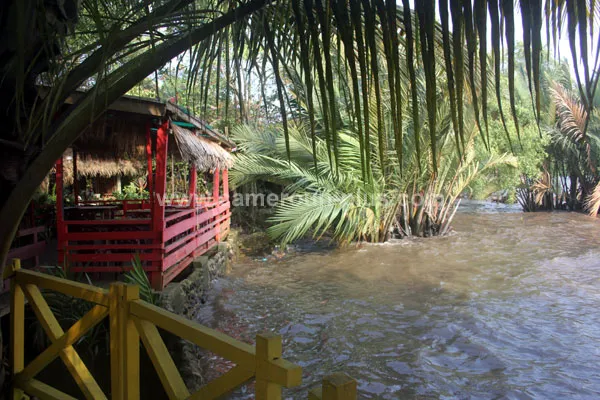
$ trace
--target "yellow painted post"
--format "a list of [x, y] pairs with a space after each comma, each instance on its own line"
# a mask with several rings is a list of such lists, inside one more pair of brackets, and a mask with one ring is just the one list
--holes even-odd
[[346, 374], [342, 373], [335, 373], [325, 377], [323, 380], [322, 395], [322, 400], [357, 400], [357, 381]]
[[20, 267], [20, 259], [13, 259], [10, 267], [11, 285], [11, 299], [10, 322], [10, 350], [13, 382], [12, 393], [13, 400], [21, 400], [24, 395], [24, 391], [14, 386], [14, 379], [15, 375], [24, 369], [24, 332], [25, 310], [24, 293], [21, 287], [16, 282], [15, 276]]
[[255, 396], [256, 400], [280, 400], [282, 397], [282, 387], [279, 385], [269, 380], [269, 365], [270, 361], [278, 359], [282, 357], [282, 343], [281, 336], [268, 333], [269, 334], [260, 334], [256, 336], [256, 373]]
[[129, 313], [129, 305], [131, 301], [139, 299], [139, 287], [134, 285], [128, 285], [118, 282], [110, 285], [109, 294], [110, 343], [111, 375], [111, 399], [116, 400], [122, 400], [139, 399], [139, 336], [133, 320]]
[[124, 350], [125, 376], [124, 374], [125, 384], [125, 399], [130, 400], [136, 400], [140, 398], [140, 338], [134, 321], [129, 311], [130, 302], [139, 299], [139, 287], [136, 285], [126, 285], [124, 292], [124, 300], [122, 304], [123, 322]]

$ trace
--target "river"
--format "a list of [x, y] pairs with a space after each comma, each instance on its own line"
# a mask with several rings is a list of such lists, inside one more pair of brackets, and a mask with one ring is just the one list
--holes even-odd
[[[284, 392], [288, 398], [300, 399], [328, 373], [342, 371], [358, 379], [360, 398], [398, 399], [403, 398], [499, 398], [518, 399], [541, 398], [600, 398], [600, 221], [575, 213], [522, 213], [515, 207], [472, 202], [462, 206], [453, 223], [455, 232], [448, 237], [394, 241], [386, 244], [354, 246], [342, 249], [309, 248], [281, 259], [248, 260], [235, 266], [232, 275], [217, 282], [213, 316], [202, 321], [244, 340], [252, 341], [256, 332], [271, 331], [280, 333], [284, 339], [284, 357], [302, 366], [304, 371], [302, 387]], [[241, 390], [234, 398], [251, 398]]]

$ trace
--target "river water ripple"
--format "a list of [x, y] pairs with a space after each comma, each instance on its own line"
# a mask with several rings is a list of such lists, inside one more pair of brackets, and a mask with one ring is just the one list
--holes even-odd
[[[232, 275], [218, 282], [213, 326], [250, 342], [258, 331], [275, 331], [284, 337], [284, 357], [303, 366], [303, 387], [285, 392], [289, 398], [306, 398], [307, 389], [316, 385], [327, 373], [343, 371], [358, 379], [361, 398], [436, 398], [461, 399], [600, 398], [600, 221], [575, 213], [522, 213], [511, 207], [493, 206], [483, 203], [470, 203], [456, 216], [453, 235], [442, 238], [397, 241], [392, 243], [323, 251], [310, 251], [276, 261], [249, 261], [235, 267]], [[234, 398], [251, 397], [241, 391]]]

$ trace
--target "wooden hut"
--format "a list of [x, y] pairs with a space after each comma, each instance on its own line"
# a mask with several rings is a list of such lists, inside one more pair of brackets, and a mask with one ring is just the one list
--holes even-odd
[[[145, 164], [149, 197], [138, 200], [78, 200], [79, 189], [75, 178], [73, 191], [75, 202], [74, 207], [65, 207], [63, 195], [64, 175], [64, 156], [56, 163], [57, 189], [57, 233], [59, 262], [64, 262], [64, 267], [76, 272], [103, 273], [122, 272], [132, 267], [132, 259], [138, 255], [154, 289], [161, 289], [187, 267], [197, 257], [207, 251], [225, 237], [229, 230], [230, 210], [228, 187], [228, 171], [233, 159], [230, 153], [235, 146], [228, 139], [185, 110], [170, 102], [165, 103], [136, 97], [124, 96], [112, 105], [101, 119], [88, 128], [73, 145], [71, 176], [78, 176], [79, 159], [113, 161], [115, 171], [120, 171], [126, 160]], [[169, 153], [190, 164], [189, 191], [175, 198], [166, 198], [166, 170]], [[212, 173], [212, 196], [198, 196], [196, 192], [198, 171]], [[78, 93], [69, 100], [77, 101]]]

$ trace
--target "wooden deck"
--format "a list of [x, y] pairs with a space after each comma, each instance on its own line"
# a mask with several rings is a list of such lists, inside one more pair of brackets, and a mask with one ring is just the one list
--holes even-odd
[[132, 268], [133, 257], [139, 257], [145, 269], [153, 279], [155, 288], [161, 289], [172, 280], [196, 258], [212, 248], [228, 234], [230, 225], [230, 204], [228, 198], [222, 197], [215, 201], [208, 199], [199, 199], [193, 207], [177, 201], [172, 205], [164, 205], [164, 216], [157, 225], [150, 205], [145, 201], [131, 202], [107, 201], [99, 203], [95, 206], [87, 205], [66, 210], [65, 217], [59, 227], [59, 261], [64, 260], [65, 265], [73, 272], [102, 273], [124, 272]]

